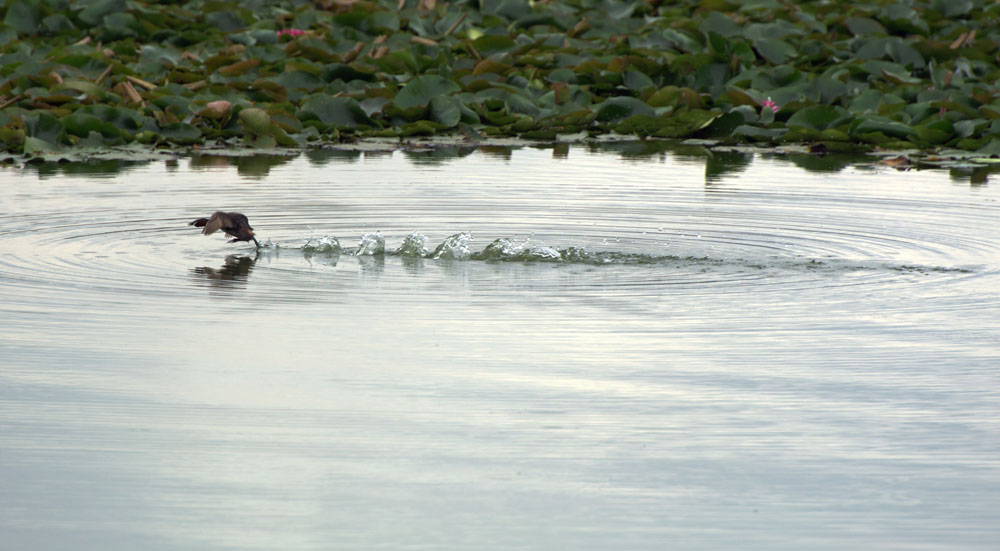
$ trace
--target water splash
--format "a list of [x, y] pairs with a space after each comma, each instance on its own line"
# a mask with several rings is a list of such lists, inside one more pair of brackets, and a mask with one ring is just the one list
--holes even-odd
[[432, 253], [431, 258], [436, 259], [442, 259], [465, 260], [471, 258], [472, 254], [469, 247], [469, 243], [473, 240], [471, 233], [467, 232], [464, 232], [447, 237]]
[[380, 232], [376, 232], [364, 234], [359, 241], [357, 249], [352, 253], [356, 256], [370, 256], [383, 255], [385, 252], [385, 242], [384, 238]]
[[501, 260], [510, 258], [518, 254], [523, 250], [522, 246], [507, 238], [498, 238], [489, 244], [482, 252], [478, 253], [479, 259], [488, 260]]
[[475, 260], [498, 261], [559, 261], [564, 259], [561, 252], [551, 247], [544, 246], [530, 247], [518, 243], [508, 238], [499, 238], [490, 243], [483, 251], [474, 254], [470, 257]]
[[[407, 258], [419, 258], [503, 262], [538, 262], [597, 265], [649, 265], [653, 264], [696, 265], [708, 270], [727, 267], [757, 270], [778, 269], [782, 270], [837, 273], [883, 271], [894, 271], [908, 273], [976, 273], [982, 266], [937, 266], [906, 264], [876, 260], [855, 261], [843, 259], [776, 256], [753, 258], [635, 253], [610, 250], [591, 251], [579, 246], [569, 246], [563, 249], [543, 245], [529, 246], [530, 237], [521, 243], [514, 238], [497, 238], [477, 253], [471, 249], [472, 235], [468, 231], [455, 234], [445, 239], [430, 253], [426, 247], [427, 237], [422, 233], [415, 231], [403, 239], [398, 248], [386, 253], [385, 240], [380, 232], [363, 234], [356, 248], [343, 248], [337, 238], [329, 236], [310, 237], [301, 249], [305, 256], [345, 254], [362, 257], [389, 255]], [[269, 241], [263, 248], [277, 252], [280, 246]]]
[[413, 232], [405, 238], [403, 242], [400, 246], [393, 254], [404, 257], [425, 257], [429, 253], [425, 246], [427, 237], [419, 232]]
[[[336, 237], [327, 236], [323, 236], [318, 238], [310, 237], [302, 247], [303, 254], [339, 254], [343, 249], [339, 241]], [[270, 239], [268, 243], [270, 244]]]

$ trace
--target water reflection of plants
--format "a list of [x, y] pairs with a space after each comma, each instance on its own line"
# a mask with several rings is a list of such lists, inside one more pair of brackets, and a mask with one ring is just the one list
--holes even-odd
[[[613, 154], [631, 162], [662, 161], [668, 156], [705, 163], [705, 181], [714, 182], [746, 170], [757, 156], [771, 160], [788, 162], [808, 171], [823, 173], [837, 172], [846, 168], [883, 165], [901, 169], [948, 169], [954, 179], [967, 179], [979, 184], [986, 184], [990, 174], [1000, 173], [1000, 164], [986, 158], [975, 158], [973, 162], [919, 154], [913, 150], [886, 152], [877, 156], [842, 153], [811, 154], [804, 148], [765, 148], [708, 144], [695, 140], [685, 143], [668, 140], [648, 140], [628, 142], [540, 145], [531, 145], [533, 149], [551, 149], [554, 158], [572, 160], [571, 151], [580, 149], [591, 154]], [[366, 157], [392, 155], [392, 151], [374, 151], [354, 149], [347, 145], [348, 149], [317, 149], [300, 152], [286, 151], [281, 155], [261, 155], [205, 153], [189, 157], [191, 167], [198, 169], [215, 169], [235, 167], [242, 176], [253, 179], [266, 177], [271, 169], [291, 162], [301, 155], [313, 166], [325, 166], [331, 163], [352, 163]], [[414, 165], [443, 164], [458, 161], [474, 153], [507, 162], [524, 146], [506, 145], [480, 145], [475, 147], [446, 146], [442, 147], [424, 147], [402, 153]], [[24, 165], [26, 169], [36, 171], [42, 178], [63, 174], [76, 174], [94, 176], [110, 176], [144, 165], [149, 161], [127, 161], [115, 159], [56, 163], [34, 162]], [[164, 157], [169, 166], [177, 166], [177, 157]]]

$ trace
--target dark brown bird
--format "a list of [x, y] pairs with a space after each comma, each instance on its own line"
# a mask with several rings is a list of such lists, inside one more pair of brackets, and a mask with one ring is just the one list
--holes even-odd
[[208, 218], [199, 218], [188, 224], [198, 227], [203, 227], [202, 234], [209, 235], [217, 231], [222, 230], [227, 236], [234, 237], [229, 243], [233, 243], [241, 241], [253, 241], [258, 248], [261, 246], [254, 236], [253, 228], [249, 224], [247, 217], [241, 213], [217, 211]]

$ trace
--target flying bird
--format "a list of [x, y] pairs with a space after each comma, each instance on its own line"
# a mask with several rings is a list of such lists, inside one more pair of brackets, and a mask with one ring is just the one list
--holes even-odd
[[203, 228], [202, 233], [205, 235], [209, 235], [217, 231], [221, 230], [228, 236], [234, 238], [228, 243], [233, 243], [241, 241], [253, 241], [258, 248], [262, 247], [255, 237], [253, 229], [249, 224], [247, 217], [241, 213], [217, 211], [208, 218], [199, 218], [189, 223], [189, 225]]

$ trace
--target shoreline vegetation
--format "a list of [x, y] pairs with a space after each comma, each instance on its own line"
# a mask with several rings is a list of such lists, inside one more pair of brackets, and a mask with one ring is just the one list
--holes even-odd
[[9, 0], [0, 7], [0, 162], [83, 159], [96, 152], [116, 151], [125, 157], [163, 150], [312, 148], [391, 140], [403, 142], [429, 137], [454, 144], [516, 138], [528, 142], [669, 138], [722, 146], [804, 147], [814, 153], [902, 151], [904, 161], [987, 166], [1000, 154], [1000, 2], [978, 0], [780, 2], [776, 1], [452, 0], [189, 1], [151, 3], [121, 0]]

